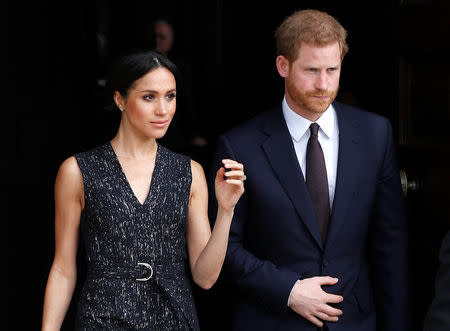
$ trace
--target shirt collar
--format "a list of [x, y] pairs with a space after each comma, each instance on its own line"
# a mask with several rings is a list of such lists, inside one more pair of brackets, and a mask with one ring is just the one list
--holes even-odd
[[[312, 122], [293, 111], [289, 106], [286, 101], [286, 97], [283, 97], [282, 108], [283, 113], [288, 129], [293, 140], [297, 142], [302, 138], [309, 129]], [[320, 127], [323, 132], [328, 138], [332, 138], [335, 132], [335, 112], [334, 108], [331, 103], [330, 105], [320, 117], [316, 122]]]

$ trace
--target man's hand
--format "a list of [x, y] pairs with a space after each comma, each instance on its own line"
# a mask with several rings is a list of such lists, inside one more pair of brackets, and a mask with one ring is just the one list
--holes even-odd
[[337, 283], [339, 279], [327, 276], [317, 277], [308, 278], [297, 281], [292, 290], [289, 299], [289, 307], [294, 311], [302, 316], [317, 326], [322, 327], [323, 323], [322, 321], [338, 322], [338, 316], [342, 315], [342, 311], [332, 307], [326, 303], [338, 303], [343, 301], [343, 297], [338, 295], [330, 294], [323, 291], [321, 287], [323, 285], [333, 285]]

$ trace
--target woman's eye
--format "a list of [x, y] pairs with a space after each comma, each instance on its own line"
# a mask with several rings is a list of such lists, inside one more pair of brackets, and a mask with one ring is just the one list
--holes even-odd
[[145, 94], [144, 99], [150, 101], [154, 99], [154, 96], [152, 95], [146, 95]]
[[174, 93], [170, 93], [165, 97], [170, 100], [171, 100], [176, 98], [176, 94]]

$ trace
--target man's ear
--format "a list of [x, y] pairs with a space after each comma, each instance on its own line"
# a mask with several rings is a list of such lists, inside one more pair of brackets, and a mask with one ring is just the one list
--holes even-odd
[[281, 55], [279, 55], [276, 59], [276, 65], [278, 72], [281, 77], [286, 78], [289, 74], [289, 61], [285, 56]]

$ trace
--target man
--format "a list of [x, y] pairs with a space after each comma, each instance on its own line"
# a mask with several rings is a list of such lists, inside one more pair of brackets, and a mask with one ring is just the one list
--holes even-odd
[[155, 49], [156, 51], [167, 56], [172, 49], [174, 42], [174, 32], [171, 24], [166, 21], [161, 19], [155, 21], [153, 25], [155, 42]]
[[245, 164], [247, 174], [246, 191], [237, 206], [230, 234], [225, 266], [225, 276], [233, 286], [231, 293], [235, 295], [232, 310], [232, 330], [322, 330], [406, 331], [407, 278], [406, 235], [402, 192], [395, 156], [391, 125], [387, 119], [336, 102], [342, 60], [347, 50], [345, 30], [334, 18], [325, 13], [313, 10], [294, 12], [276, 31], [277, 52], [276, 67], [285, 84], [285, 95], [280, 108], [265, 112], [220, 137], [216, 153], [216, 163], [227, 156]]
[[435, 290], [435, 294], [425, 320], [424, 331], [441, 331], [450, 330], [450, 230], [443, 239], [440, 251], [440, 266], [436, 277]]

